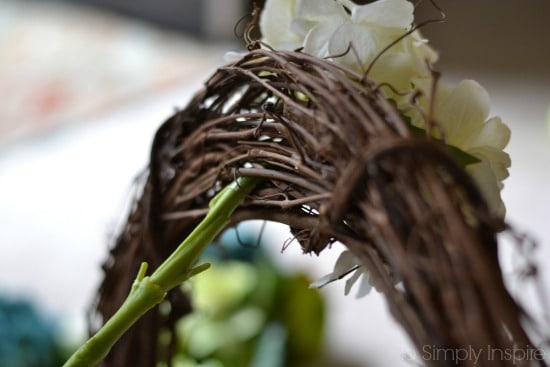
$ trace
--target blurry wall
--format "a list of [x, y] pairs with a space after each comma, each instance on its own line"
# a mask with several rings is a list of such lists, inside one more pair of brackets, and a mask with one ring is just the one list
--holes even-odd
[[128, 1], [112, 0], [68, 0], [72, 2], [82, 3], [115, 11], [119, 13], [143, 19], [168, 29], [179, 30], [192, 33], [196, 35], [212, 39], [234, 39], [233, 29], [238, 20], [247, 12], [246, 8], [247, 0], [135, 0]]
[[[521, 1], [517, 0], [437, 0], [437, 4], [442, 8], [446, 15], [446, 21], [441, 24], [430, 24], [421, 31], [429, 38], [431, 43], [440, 53], [440, 65], [445, 68], [450, 67], [457, 69], [483, 69], [483, 73], [502, 73], [517, 76], [533, 76], [550, 79], [550, 50], [548, 38], [550, 34], [550, 1], [544, 0]], [[417, 20], [437, 18], [439, 14], [429, 2], [424, 0], [418, 10]]]

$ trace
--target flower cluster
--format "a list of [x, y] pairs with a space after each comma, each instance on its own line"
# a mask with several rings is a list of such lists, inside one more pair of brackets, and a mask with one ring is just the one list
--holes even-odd
[[[349, 0], [267, 0], [260, 21], [263, 42], [278, 50], [292, 50], [301, 49], [306, 53], [331, 60], [361, 75], [368, 70], [370, 79], [378, 83], [387, 83], [394, 88], [385, 91], [388, 98], [393, 100], [401, 111], [417, 127], [427, 130], [426, 118], [410, 107], [410, 99], [404, 96], [418, 91], [423, 97], [418, 100], [418, 105], [426, 111], [433, 111], [432, 119], [439, 125], [432, 133], [446, 143], [476, 158], [477, 162], [468, 164], [465, 168], [477, 183], [488, 204], [491, 214], [496, 217], [504, 218], [505, 208], [500, 195], [503, 180], [508, 176], [510, 158], [503, 150], [509, 142], [510, 131], [499, 117], [489, 118], [490, 103], [487, 92], [475, 81], [467, 80], [461, 82], [454, 88], [438, 83], [434, 97], [431, 88], [432, 75], [430, 67], [437, 59], [437, 54], [417, 30], [413, 30], [414, 7], [408, 0], [380, 0], [364, 5], [358, 5]], [[346, 274], [356, 266], [345, 251], [335, 266], [335, 271], [314, 285], [321, 286]], [[360, 267], [350, 279], [347, 290], [365, 270]]]
[[260, 24], [264, 42], [278, 50], [291, 50], [302, 48], [304, 52], [322, 58], [328, 58], [357, 72], [364, 71], [380, 54], [380, 61], [375, 64], [368, 76], [375, 81], [390, 83], [395, 87], [407, 87], [402, 82], [408, 83], [417, 75], [425, 75], [429, 72], [426, 62], [435, 62], [438, 56], [427, 44], [418, 32], [413, 32], [409, 37], [405, 37], [385, 52], [381, 52], [411, 28], [414, 17], [412, 4], [405, 0], [382, 0], [366, 5], [357, 5], [349, 0], [268, 0], [261, 17]]

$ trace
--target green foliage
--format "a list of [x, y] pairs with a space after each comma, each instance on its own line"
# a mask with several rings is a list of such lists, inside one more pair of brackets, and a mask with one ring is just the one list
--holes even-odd
[[[211, 269], [194, 277], [191, 281], [190, 294], [195, 311], [178, 321], [177, 330], [180, 346], [175, 362], [177, 367], [198, 366], [251, 367], [282, 367], [303, 366], [312, 362], [319, 357], [323, 338], [325, 308], [322, 297], [317, 291], [308, 289], [309, 281], [304, 274], [290, 275], [282, 274], [273, 264], [265, 253], [260, 248], [245, 248], [236, 241], [235, 234], [229, 236], [227, 232], [222, 236], [224, 243], [221, 248], [212, 246], [207, 251], [207, 260], [213, 264]], [[243, 255], [243, 248], [249, 255]]]
[[280, 280], [280, 285], [276, 302], [277, 306], [272, 316], [280, 321], [286, 327], [287, 335], [287, 353], [288, 357], [286, 366], [302, 366], [315, 359], [320, 355], [323, 338], [324, 321], [325, 309], [323, 300], [319, 292], [313, 289], [308, 288], [311, 281], [303, 274], [298, 274], [290, 277], [282, 277]]

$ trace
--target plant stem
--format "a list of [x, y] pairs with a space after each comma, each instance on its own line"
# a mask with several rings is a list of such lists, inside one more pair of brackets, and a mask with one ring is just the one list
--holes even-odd
[[127, 298], [117, 312], [105, 323], [101, 329], [78, 349], [63, 366], [65, 367], [91, 367], [100, 362], [107, 354], [118, 339], [145, 313], [163, 300], [167, 292], [192, 276], [208, 268], [208, 264], [203, 264], [193, 268], [195, 262], [208, 244], [225, 228], [233, 211], [241, 204], [260, 179], [252, 177], [241, 177], [227, 186], [209, 202], [209, 211], [206, 216], [193, 231], [178, 247], [158, 268], [151, 276], [145, 276], [147, 264], [143, 263]]

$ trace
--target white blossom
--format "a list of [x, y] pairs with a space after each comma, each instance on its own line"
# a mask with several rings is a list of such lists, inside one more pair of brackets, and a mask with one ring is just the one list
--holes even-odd
[[348, 0], [268, 0], [262, 13], [260, 24], [264, 42], [278, 50], [293, 50], [303, 47], [304, 52], [322, 58], [330, 58], [335, 62], [346, 66], [358, 72], [364, 71], [377, 56], [381, 56], [379, 62], [375, 63], [370, 78], [376, 81], [390, 82], [410, 88], [410, 81], [413, 77], [427, 74], [426, 61], [433, 62], [437, 59], [436, 53], [430, 48], [417, 31], [404, 38], [384, 53], [383, 50], [410, 30], [413, 22], [413, 5], [405, 0], [380, 0], [371, 4], [357, 5]]
[[508, 169], [512, 163], [509, 156], [504, 150], [510, 139], [510, 130], [499, 117], [489, 118], [490, 106], [490, 101], [488, 93], [483, 87], [473, 80], [463, 80], [454, 88], [439, 84], [434, 102], [434, 119], [443, 133], [441, 137], [447, 143], [479, 159], [478, 163], [468, 165], [464, 168], [474, 179], [488, 204], [491, 214], [497, 217], [505, 217], [505, 207], [500, 195], [500, 191], [503, 187], [502, 181], [509, 176]]

